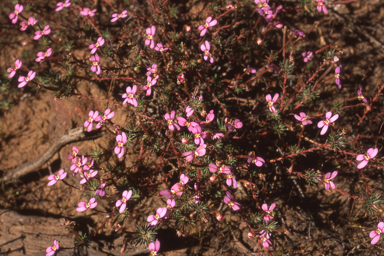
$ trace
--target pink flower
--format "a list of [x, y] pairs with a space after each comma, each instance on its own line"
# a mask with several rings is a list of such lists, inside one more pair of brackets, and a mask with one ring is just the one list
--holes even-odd
[[107, 184], [103, 183], [100, 185], [100, 189], [97, 189], [95, 192], [95, 196], [99, 195], [101, 197], [105, 196], [105, 185]]
[[31, 17], [29, 18], [27, 23], [25, 22], [21, 22], [20, 24], [21, 28], [20, 29], [21, 31], [25, 31], [28, 27], [29, 25], [33, 26], [39, 21], [33, 17]]
[[206, 144], [202, 145], [201, 145], [194, 151], [183, 152], [185, 153], [181, 154], [186, 157], [186, 161], [189, 162], [193, 161], [196, 156], [204, 156], [206, 153]]
[[127, 17], [127, 10], [125, 10], [120, 14], [116, 13], [112, 14], [113, 20], [112, 18], [111, 22], [115, 22], [116, 21], [120, 18], [124, 18]]
[[256, 73], [256, 69], [251, 68], [248, 64], [246, 69], [245, 67], [243, 71], [247, 73], [249, 75], [250, 73], [254, 73], [252, 74]]
[[105, 42], [105, 40], [101, 37], [100, 36], [97, 40], [96, 44], [91, 44], [89, 47], [90, 50], [91, 48], [90, 54], [94, 54], [97, 51], [98, 47], [102, 46]]
[[177, 121], [178, 119], [178, 124], [183, 127], [185, 126], [187, 127], [189, 131], [192, 131], [193, 130], [195, 126], [199, 126], [200, 125], [195, 122], [188, 122], [185, 118], [181, 117], [176, 117]]
[[313, 52], [309, 51], [307, 53], [303, 52], [302, 55], [304, 58], [304, 62], [307, 62], [312, 60], [312, 58]]
[[138, 105], [138, 103], [135, 97], [134, 96], [137, 90], [137, 86], [135, 85], [133, 85], [132, 89], [128, 86], [126, 89], [126, 93], [122, 95], [122, 98], [126, 98], [125, 99], [123, 103], [124, 106], [127, 102], [135, 107], [139, 106]]
[[180, 126], [175, 122], [173, 121], [175, 117], [175, 111], [173, 110], [172, 109], [171, 114], [170, 116], [169, 113], [166, 113], [164, 116], [165, 120], [167, 121], [168, 127], [172, 132], [173, 130], [174, 132], [175, 126], [177, 130], [180, 130]]
[[50, 180], [50, 182], [46, 185], [50, 186], [54, 185], [58, 180], [61, 180], [65, 178], [67, 174], [68, 173], [63, 170], [65, 169], [61, 169], [61, 171], [60, 169], [57, 175], [55, 175], [53, 174], [48, 176], [48, 180]]
[[120, 207], [119, 213], [123, 213], [126, 208], [127, 201], [131, 198], [132, 194], [132, 190], [129, 191], [125, 190], [122, 195], [122, 199], [117, 201], [115, 205], [117, 206], [115, 207]]
[[92, 17], [95, 15], [96, 9], [92, 10], [92, 12], [89, 8], [85, 8], [79, 13], [84, 16], [88, 16], [88, 14], [91, 18]]
[[199, 31], [201, 31], [200, 36], [203, 37], [206, 33], [208, 28], [211, 27], [215, 26], [217, 24], [217, 20], [212, 20], [212, 17], [208, 16], [210, 17], [207, 17], [206, 22], [204, 25], [200, 25], [198, 28]]
[[357, 168], [360, 169], [364, 168], [368, 163], [370, 159], [372, 159], [377, 155], [378, 151], [378, 149], [376, 148], [374, 149], [372, 148], [368, 149], [368, 150], [366, 155], [362, 154], [358, 155], [356, 158], [357, 161], [362, 161], [358, 164]]
[[267, 213], [267, 215], [263, 217], [264, 221], [267, 222], [270, 220], [274, 219], [272, 218], [274, 217], [270, 216], [276, 205], [275, 203], [272, 203], [270, 207], [269, 208], [268, 210], [268, 206], [267, 204], [263, 204], [262, 207], [263, 211]]
[[100, 69], [99, 63], [100, 59], [98, 55], [96, 54], [95, 56], [91, 56], [92, 65], [91, 70], [92, 72], [96, 72], [97, 75], [99, 75], [101, 71], [101, 67]]
[[185, 111], [186, 111], [186, 116], [189, 117], [193, 115], [194, 111], [194, 109], [189, 106], [188, 105]]
[[149, 76], [152, 74], [156, 74], [157, 72], [157, 66], [158, 68], [157, 64], [152, 64], [152, 67], [147, 67], [147, 71], [146, 75]]
[[343, 65], [338, 65], [340, 66], [336, 67], [335, 72], [335, 81], [338, 86], [338, 87], [340, 90], [342, 86], [341, 85], [340, 74], [342, 66]]
[[110, 112], [112, 111], [108, 108], [109, 109], [106, 109], [98, 124], [96, 125], [96, 129], [102, 128], [101, 127], [105, 121], [114, 117], [115, 112], [114, 111]]
[[223, 164], [219, 161], [216, 161], [216, 164], [212, 163], [209, 164], [209, 171], [213, 173], [219, 172], [217, 173], [220, 174], [222, 173], [225, 174], [230, 174], [231, 170], [231, 167]]
[[168, 199], [167, 201], [167, 205], [166, 207], [167, 211], [165, 215], [164, 216], [165, 220], [166, 219], [170, 216], [171, 212], [170, 209], [174, 208], [175, 204], [175, 200], [173, 199]]
[[159, 252], [160, 247], [160, 243], [157, 239], [155, 243], [153, 242], [152, 241], [149, 245], [150, 255], [157, 255], [158, 250]]
[[229, 191], [228, 192], [227, 190], [226, 195], [224, 198], [224, 202], [235, 211], [237, 211], [241, 209], [243, 207], [238, 203], [233, 201], [233, 197]]
[[35, 32], [35, 36], [33, 38], [34, 40], [38, 40], [40, 38], [44, 35], [46, 35], [50, 34], [51, 30], [49, 27], [49, 25], [48, 25], [44, 27], [43, 31], [37, 31]]
[[15, 9], [15, 11], [9, 15], [9, 17], [12, 21], [13, 25], [14, 24], [17, 22], [19, 13], [21, 13], [23, 10], [23, 5], [19, 4], [16, 4]]
[[184, 185], [188, 183], [189, 179], [189, 177], [183, 174], [181, 174], [179, 182], [174, 184], [171, 188], [171, 192], [172, 194], [176, 194], [179, 198], [183, 193], [184, 187]]
[[31, 70], [30, 72], [29, 70], [27, 77], [21, 76], [18, 78], [18, 80], [20, 83], [18, 86], [18, 88], [24, 87], [29, 81], [33, 80], [36, 74], [36, 72], [34, 72]]
[[159, 220], [160, 219], [164, 217], [167, 211], [167, 208], [165, 207], [160, 207], [162, 208], [158, 208], [155, 215], [149, 215], [147, 219], [147, 222], [149, 222], [149, 225], [152, 226], [156, 226]]
[[70, 6], [71, 5], [70, 0], [66, 0], [65, 3], [59, 2], [57, 4], [57, 8], [54, 10], [57, 12], [63, 9], [64, 8], [66, 8]]
[[177, 76], [177, 84], [183, 83], [185, 79], [184, 73], [181, 73], [181, 75]]
[[264, 248], [268, 248], [271, 247], [272, 249], [272, 244], [270, 240], [268, 239], [270, 239], [270, 235], [263, 230], [259, 232], [261, 233], [260, 238], [262, 242], [262, 244]]
[[88, 180], [91, 178], [96, 176], [98, 172], [99, 171], [92, 170], [91, 169], [89, 173], [85, 172], [83, 173], [85, 174], [81, 174], [79, 175], [83, 178], [80, 182], [80, 184], [85, 184], [87, 181]]
[[236, 190], [237, 186], [237, 182], [235, 178], [232, 173], [229, 173], [226, 177], [226, 183], [228, 186], [232, 186], [233, 184], [233, 188], [235, 188]]
[[332, 172], [334, 173], [329, 172], [325, 175], [324, 180], [325, 189], [328, 190], [329, 190], [330, 186], [333, 189], [335, 189], [335, 186], [332, 180], [337, 176], [338, 172], [336, 171]]
[[12, 78], [16, 73], [17, 69], [18, 69], [22, 66], [22, 62], [18, 59], [15, 61], [15, 65], [14, 69], [13, 67], [8, 68], [7, 71], [9, 73], [10, 73], [8, 77], [8, 78]]
[[90, 158], [90, 164], [86, 164], [83, 166], [83, 170], [85, 170], [86, 171], [91, 169], [94, 163], [94, 159]]
[[377, 226], [378, 227], [377, 229], [370, 232], [370, 235], [369, 235], [372, 240], [371, 243], [373, 245], [375, 244], [380, 240], [381, 234], [382, 233], [384, 232], [384, 222], [379, 222]]
[[155, 43], [153, 38], [155, 34], [156, 30], [156, 27], [155, 26], [151, 26], [151, 28], [147, 28], [146, 31], [147, 36], [146, 37], [147, 39], [145, 41], [145, 45], [150, 45], [151, 50], [152, 49], [155, 47]]
[[89, 113], [89, 119], [84, 122], [84, 127], [88, 129], [86, 130], [89, 132], [91, 132], [93, 125], [93, 121], [95, 121], [97, 122], [101, 120], [103, 118], [97, 114], [100, 114], [98, 113], [100, 112], [91, 110]]
[[118, 156], [118, 158], [122, 158], [124, 154], [124, 145], [127, 141], [127, 137], [124, 131], [121, 135], [117, 135], [116, 140], [118, 145], [115, 147], [114, 151]]
[[72, 164], [70, 168], [71, 171], [74, 171], [74, 175], [82, 169], [82, 167], [87, 163], [87, 159], [83, 154], [82, 158], [78, 158], [78, 162], [72, 161]]
[[151, 76], [147, 76], [147, 83], [143, 88], [143, 90], [147, 90], [146, 95], [147, 96], [151, 95], [151, 87], [156, 84], [158, 76], [156, 76], [156, 77], [152, 79], [152, 77]]
[[45, 53], [43, 52], [39, 52], [37, 53], [37, 57], [35, 61], [37, 62], [41, 62], [45, 57], [47, 57], [51, 56], [52, 52], [52, 50], [50, 47]]
[[333, 116], [331, 111], [330, 111], [326, 113], [326, 120], [323, 120], [318, 123], [318, 128], [322, 128], [320, 134], [323, 135], [327, 132], [329, 124], [333, 123], [334, 122], [338, 119], [339, 115], [337, 114]]
[[368, 103], [368, 101], [362, 94], [362, 87], [359, 83], [359, 90], [357, 91], [358, 97], [358, 99], [363, 101], [364, 103]]
[[209, 58], [210, 60], [210, 62], [213, 63], [214, 61], [214, 60], [211, 53], [209, 52], [210, 50], [210, 43], [208, 41], [204, 41], [206, 42], [200, 46], [201, 49], [204, 53], [204, 59], [206, 62]]
[[319, 12], [323, 11], [325, 15], [326, 14], [328, 13], [326, 6], [324, 4], [324, 0], [316, 0], [317, 4], [317, 8], [318, 12]]
[[215, 133], [214, 135], [213, 133], [212, 139], [215, 139], [224, 138], [224, 134], [222, 133]]
[[164, 190], [160, 192], [160, 195], [164, 195], [168, 198], [170, 198], [168, 199], [172, 198], [172, 195], [170, 191], [168, 190]]
[[251, 152], [250, 154], [249, 152], [249, 157], [247, 161], [249, 163], [254, 163], [256, 166], [261, 167], [265, 162], [265, 160], [263, 158], [259, 157], [255, 157], [255, 152]]
[[68, 158], [66, 159], [72, 159], [72, 164], [76, 163], [76, 159], [78, 152], [79, 152], [77, 147], [75, 146], [72, 147], [72, 153], [66, 157]]
[[155, 48], [156, 51], [163, 52], [168, 50], [168, 48], [164, 48], [162, 44], [161, 43], [157, 43], [156, 47]]
[[300, 116], [295, 114], [294, 117], [299, 121], [301, 121], [303, 126], [307, 125], [308, 124], [312, 124], [312, 121], [308, 120], [307, 119], [306, 114], [304, 112], [300, 112]]
[[274, 99], [272, 99], [270, 94], [266, 95], [266, 99], [268, 103], [268, 105], [270, 112], [275, 113], [277, 113], [277, 111], [273, 104], [276, 102], [279, 96], [279, 95], [280, 94], [276, 93], [273, 98]]
[[83, 212], [85, 211], [89, 208], [91, 208], [92, 209], [96, 207], [98, 203], [97, 203], [95, 198], [91, 198], [88, 203], [82, 202], [78, 203], [78, 208], [75, 210], [79, 212]]
[[[242, 128], [243, 124], [242, 123], [239, 119], [234, 119], [236, 120], [231, 120], [230, 122], [225, 124], [225, 125], [230, 132], [231, 132], [235, 131], [234, 126], [237, 130], [238, 129]], [[227, 122], [226, 120], [225, 122]]]
[[213, 121], [215, 116], [214, 114], [214, 110], [212, 110], [207, 114], [206, 119], [206, 121], [202, 121], [200, 122], [200, 126], [204, 128], [206, 125]]
[[54, 239], [54, 246], [51, 246], [46, 249], [46, 256], [51, 256], [55, 254], [55, 253], [59, 248], [59, 244], [56, 239], [55, 241]]

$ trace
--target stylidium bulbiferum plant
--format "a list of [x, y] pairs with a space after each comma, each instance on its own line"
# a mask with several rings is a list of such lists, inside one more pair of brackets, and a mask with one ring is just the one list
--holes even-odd
[[[58, 240], [46, 241], [46, 256], [74, 248], [85, 248], [106, 228], [125, 238], [123, 243], [147, 247], [150, 255], [162, 254], [168, 240], [160, 235], [163, 229], [178, 235], [202, 240], [208, 237], [221, 237], [216, 253], [235, 255], [239, 253], [295, 254], [300, 248], [291, 245], [301, 241], [300, 222], [312, 222], [316, 233], [326, 225], [331, 233], [339, 232], [333, 225], [352, 228], [354, 219], [365, 216], [360, 244], [349, 244], [345, 250], [352, 252], [357, 245], [371, 249], [380, 244], [384, 226], [380, 191], [376, 191], [370, 181], [381, 175], [384, 166], [381, 151], [382, 133], [381, 93], [384, 85], [368, 85], [361, 81], [348, 81], [343, 61], [346, 51], [336, 43], [317, 45], [311, 41], [318, 39], [323, 20], [330, 14], [336, 4], [322, 0], [306, 0], [293, 2], [261, 0], [228, 1], [212, 0], [199, 3], [155, 0], [149, 1], [67, 1], [63, 2], [25, 1], [9, 1], [5, 9], [9, 16], [6, 31], [27, 45], [33, 43], [33, 53], [9, 57], [2, 81], [1, 111], [10, 111], [10, 104], [17, 104], [18, 94], [50, 91], [58, 105], [70, 99], [86, 99], [95, 103], [93, 107], [83, 106], [82, 126], [86, 133], [99, 133], [107, 143], [108, 147], [80, 148], [81, 142], [72, 145], [64, 166], [45, 178], [51, 188], [60, 184], [82, 192], [83, 199], [68, 207], [73, 209], [73, 215], [88, 217], [92, 214], [100, 215], [101, 221], [93, 232], [87, 235], [80, 233], [71, 218], [64, 220], [63, 229], [74, 234], [75, 244], [62, 246]], [[291, 24], [295, 14], [308, 17], [299, 29]], [[343, 211], [344, 204], [356, 207], [360, 213], [351, 216]], [[322, 208], [334, 210], [332, 218], [321, 214]], [[348, 186], [352, 181], [360, 183], [360, 189], [353, 189]], [[241, 246], [224, 249], [230, 241]], [[96, 90], [83, 90], [84, 82]], [[149, 199], [156, 203], [142, 207]], [[353, 1], [338, 1], [339, 6]], [[48, 6], [50, 13], [41, 12]], [[305, 239], [316, 239], [308, 234]], [[128, 226], [134, 220], [136, 227]]]

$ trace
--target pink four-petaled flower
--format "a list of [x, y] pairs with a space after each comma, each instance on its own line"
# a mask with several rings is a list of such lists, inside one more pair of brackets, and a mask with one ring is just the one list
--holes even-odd
[[277, 100], [279, 96], [279, 95], [280, 94], [276, 93], [273, 98], [273, 100], [270, 94], [266, 95], [266, 100], [268, 103], [268, 105], [270, 112], [275, 113], [277, 113], [277, 111], [275, 107], [274, 108], [274, 104]]
[[63, 9], [64, 8], [66, 8], [70, 6], [71, 5], [70, 0], [66, 0], [65, 3], [59, 2], [57, 4], [57, 8], [54, 10], [57, 12]]
[[338, 65], [340, 66], [336, 67], [335, 72], [335, 81], [338, 86], [339, 89], [341, 89], [342, 85], [341, 86], [340, 74], [342, 66], [343, 65]]
[[35, 36], [33, 38], [34, 40], [38, 40], [40, 38], [44, 35], [46, 35], [50, 34], [51, 30], [49, 26], [50, 25], [46, 25], [43, 30], [44, 31], [37, 31], [35, 32]]
[[363, 90], [361, 85], [359, 83], [359, 90], [357, 91], [358, 97], [358, 99], [363, 101], [364, 103], [368, 103], [368, 100], [363, 96], [362, 92]]
[[97, 54], [93, 56], [91, 56], [92, 65], [91, 70], [92, 72], [96, 72], [97, 75], [99, 75], [101, 71], [101, 69], [99, 65], [99, 63], [100, 59], [98, 55]]
[[175, 115], [175, 111], [173, 110], [172, 109], [171, 114], [167, 113], [164, 116], [165, 120], [167, 121], [168, 127], [171, 131], [174, 131], [175, 127], [178, 130], [180, 130], [180, 126], [175, 122], [174, 121]]
[[146, 92], [146, 96], [152, 95], [151, 94], [151, 89], [152, 91], [151, 87], [156, 84], [158, 76], [157, 76], [154, 78], [150, 77], [152, 76], [147, 76], [147, 83], [144, 87], [143, 85], [143, 90], [144, 90], [148, 91]]
[[15, 61], [15, 65], [14, 69], [13, 67], [8, 68], [7, 71], [9, 73], [10, 73], [8, 77], [8, 78], [12, 78], [16, 73], [17, 69], [18, 69], [22, 66], [22, 62], [18, 59]]
[[185, 153], [181, 154], [186, 157], [186, 161], [189, 162], [193, 161], [193, 159], [197, 156], [204, 156], [206, 153], [206, 144], [202, 145], [201, 145], [194, 151], [183, 152]]
[[270, 235], [263, 230], [261, 231], [260, 232], [260, 239], [262, 242], [263, 247], [266, 248], [272, 247], [272, 244], [270, 240], [268, 239], [270, 239]]
[[125, 190], [122, 195], [122, 199], [117, 201], [115, 205], [117, 206], [115, 207], [120, 207], [119, 213], [123, 213], [126, 208], [127, 201], [131, 198], [132, 194], [132, 190], [129, 191]]
[[87, 162], [87, 159], [84, 155], [80, 158], [79, 156], [77, 164], [76, 161], [72, 161], [72, 164], [70, 168], [71, 171], [74, 171], [74, 174], [72, 175], [76, 175], [76, 173], [80, 171]]
[[95, 198], [91, 198], [88, 203], [84, 202], [82, 202], [78, 203], [78, 209], [77, 207], [76, 211], [81, 212], [83, 212], [90, 208], [92, 209], [96, 207], [98, 203], [97, 203]]
[[150, 45], [150, 47], [152, 50], [155, 46], [154, 38], [153, 38], [155, 34], [156, 30], [156, 27], [155, 26], [151, 26], [151, 27], [146, 29], [146, 34], [147, 34], [145, 42], [145, 45]]
[[323, 11], [325, 15], [326, 14], [328, 13], [326, 6], [324, 4], [324, 0], [316, 0], [317, 4], [317, 8], [318, 12], [319, 12]]
[[148, 221], [150, 226], [156, 226], [159, 220], [160, 219], [164, 217], [167, 211], [167, 207], [160, 207], [162, 208], [158, 208], [155, 215], [149, 215], [147, 218], [147, 223]]
[[100, 36], [97, 40], [96, 44], [91, 44], [89, 47], [90, 50], [91, 48], [90, 54], [94, 54], [100, 46], [102, 46], [105, 42], [105, 40], [101, 37]]
[[214, 60], [211, 53], [209, 52], [210, 50], [210, 43], [207, 41], [205, 41], [200, 47], [201, 49], [204, 53], [204, 60], [207, 61], [208, 61], [208, 58], [212, 64], [214, 62]]
[[370, 232], [370, 235], [369, 235], [372, 240], [371, 243], [373, 245], [375, 244], [380, 240], [381, 234], [382, 233], [384, 232], [384, 222], [379, 222], [377, 226], [378, 227], [377, 229]]
[[152, 65], [151, 67], [147, 67], [147, 71], [146, 75], [149, 76], [153, 74], [156, 74], [157, 72], [157, 66], [158, 68], [157, 64], [152, 64]]
[[275, 203], [274, 204], [273, 202], [269, 208], [268, 210], [268, 206], [267, 204], [263, 204], [262, 207], [263, 211], [267, 213], [267, 215], [263, 217], [264, 221], [267, 222], [270, 220], [274, 219], [273, 218], [271, 215], [276, 205]]
[[92, 129], [93, 125], [93, 121], [96, 121], [97, 122], [101, 120], [103, 118], [97, 114], [100, 114], [98, 113], [100, 112], [91, 110], [89, 113], [89, 119], [84, 122], [84, 127], [88, 129], [87, 130], [89, 133]]
[[301, 121], [303, 126], [310, 124], [312, 124], [312, 121], [308, 120], [306, 114], [304, 112], [300, 112], [300, 116], [295, 114], [294, 117], [299, 121]]
[[17, 4], [16, 3], [14, 12], [9, 15], [9, 17], [12, 21], [13, 25], [14, 24], [17, 22], [19, 13], [23, 11], [23, 5], [19, 4]]
[[79, 152], [77, 147], [75, 146], [72, 147], [72, 153], [66, 157], [68, 158], [66, 159], [72, 159], [71, 163], [73, 164], [76, 163], [76, 160], [78, 152]]
[[81, 174], [79, 175], [83, 178], [80, 182], [80, 184], [85, 184], [87, 181], [88, 180], [91, 178], [96, 176], [98, 172], [99, 171], [94, 170], [90, 170], [90, 172], [89, 173], [85, 172], [83, 173], [85, 174]]
[[217, 20], [212, 20], [212, 17], [208, 16], [210, 17], [207, 17], [206, 22], [204, 25], [200, 25], [198, 28], [199, 31], [201, 31], [200, 35], [201, 37], [205, 35], [207, 31], [208, 28], [211, 27], [215, 26], [217, 24]]
[[161, 43], [157, 43], [156, 47], [155, 48], [156, 51], [163, 52], [168, 50], [168, 48], [164, 48], [162, 44]]
[[312, 60], [312, 58], [313, 52], [309, 51], [307, 53], [305, 52], [302, 53], [302, 55], [304, 58], [304, 62], [307, 62]]
[[183, 174], [181, 174], [179, 182], [174, 184], [171, 188], [171, 192], [172, 194], [176, 194], [179, 198], [183, 193], [184, 187], [184, 185], [188, 183], [189, 179], [189, 177]]
[[18, 80], [21, 83], [18, 86], [18, 88], [24, 87], [29, 81], [33, 80], [36, 74], [37, 73], [31, 70], [30, 72], [29, 70], [27, 77], [21, 76], [20, 76]]
[[323, 135], [327, 132], [328, 128], [329, 125], [334, 122], [338, 119], [339, 115], [337, 114], [333, 116], [331, 111], [330, 111], [326, 113], [326, 120], [323, 120], [318, 123], [318, 128], [322, 128], [320, 134]]
[[120, 14], [116, 13], [112, 14], [112, 18], [113, 17], [111, 21], [112, 22], [114, 22], [121, 18], [123, 18], [127, 17], [127, 10], [125, 10]]
[[102, 126], [105, 121], [114, 117], [115, 111], [111, 112], [110, 108], [106, 109], [98, 124], [96, 125], [96, 129], [98, 129]]
[[33, 17], [31, 17], [29, 18], [27, 23], [25, 22], [21, 22], [20, 24], [21, 28], [20, 29], [21, 31], [25, 31], [29, 25], [33, 26], [39, 21]]
[[235, 188], [236, 190], [237, 186], [237, 182], [235, 178], [232, 173], [228, 173], [230, 174], [226, 175], [226, 183], [228, 186], [232, 186], [233, 184], [233, 188]]
[[237, 211], [241, 209], [243, 207], [238, 203], [233, 201], [233, 197], [229, 191], [228, 192], [227, 190], [226, 195], [224, 198], [224, 202], [235, 211]]
[[51, 256], [55, 254], [55, 253], [59, 248], [59, 244], [56, 239], [55, 241], [54, 239], [54, 246], [51, 246], [46, 249], [46, 256]]
[[149, 245], [150, 255], [155, 256], [153, 255], [157, 255], [158, 250], [159, 252], [160, 247], [160, 243], [157, 239], [156, 242], [151, 242]]
[[247, 161], [249, 163], [253, 163], [257, 166], [259, 167], [264, 166], [262, 165], [266, 162], [265, 161], [264, 159], [260, 157], [256, 157], [255, 154], [255, 152], [250, 152], [249, 155], [249, 157]]
[[50, 57], [52, 53], [52, 49], [50, 48], [45, 52], [38, 52], [37, 54], [37, 58], [35, 60], [36, 62], [40, 62], [44, 59], [46, 58], [44, 57]]
[[126, 98], [125, 99], [123, 103], [124, 106], [127, 102], [135, 107], [139, 106], [138, 105], [138, 103], [135, 97], [134, 96], [137, 90], [137, 86], [135, 85], [133, 85], [132, 89], [128, 86], [126, 89], [126, 93], [122, 95], [122, 98]]
[[85, 8], [79, 13], [84, 16], [88, 16], [88, 14], [91, 18], [92, 17], [95, 15], [96, 9], [92, 10], [92, 12], [89, 8]]
[[374, 158], [377, 154], [378, 153], [378, 149], [376, 148], [370, 148], [369, 150], [368, 148], [367, 154], [361, 154], [356, 157], [357, 162], [358, 161], [362, 161], [358, 164], [357, 168], [360, 169], [364, 168], [368, 163], [370, 159]]
[[125, 133], [126, 132], [122, 132], [122, 134], [117, 135], [116, 139], [117, 143], [117, 145], [114, 150], [114, 151], [118, 156], [118, 158], [122, 158], [124, 154], [125, 150], [124, 149], [124, 145], [127, 141], [127, 137]]
[[248, 64], [246, 69], [245, 67], [243, 71], [249, 75], [251, 72], [253, 74], [257, 72], [256, 69], [251, 68], [250, 65], [249, 66]]
[[336, 171], [333, 172], [329, 172], [325, 175], [324, 180], [324, 185], [326, 190], [329, 190], [330, 186], [333, 189], [335, 189], [335, 186], [332, 180], [337, 176], [338, 172]]
[[61, 169], [61, 171], [60, 169], [57, 175], [55, 175], [53, 174], [48, 176], [48, 180], [50, 180], [50, 182], [46, 185], [50, 186], [54, 185], [58, 180], [61, 180], [65, 178], [67, 174], [68, 173], [63, 170], [65, 169]]

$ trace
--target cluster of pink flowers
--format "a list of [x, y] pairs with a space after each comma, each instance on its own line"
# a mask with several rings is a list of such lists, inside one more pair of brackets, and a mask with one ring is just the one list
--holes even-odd
[[106, 109], [103, 116], [99, 116], [99, 113], [100, 112], [91, 110], [89, 113], [89, 119], [84, 122], [84, 127], [87, 128], [87, 131], [90, 132], [92, 131], [93, 123], [94, 122], [100, 122], [96, 125], [96, 129], [102, 128], [101, 127], [106, 120], [110, 119], [116, 114], [109, 109]]
[[17, 70], [20, 69], [21, 65], [22, 67], [22, 63], [18, 58], [15, 62], [15, 67], [11, 67], [7, 69], [7, 72], [10, 73], [8, 77], [8, 78], [12, 78], [16, 73]]
[[23, 31], [25, 31], [28, 27], [29, 26], [33, 26], [39, 21], [33, 17], [30, 17], [28, 20], [28, 22], [20, 22], [20, 26], [21, 26], [20, 30]]

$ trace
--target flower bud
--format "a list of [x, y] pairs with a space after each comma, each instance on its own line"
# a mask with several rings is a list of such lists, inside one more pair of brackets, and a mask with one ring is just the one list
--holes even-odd
[[182, 144], [188, 144], [189, 140], [186, 138], [182, 138]]
[[262, 45], [263, 44], [263, 40], [259, 37], [257, 39], [257, 43], [258, 45]]
[[216, 213], [216, 218], [218, 221], [222, 221], [223, 219], [223, 217], [221, 213]]
[[216, 176], [211, 176], [210, 179], [211, 182], [214, 182], [216, 180]]
[[254, 238], [254, 234], [251, 232], [250, 231], [247, 235], [248, 238], [250, 239]]

